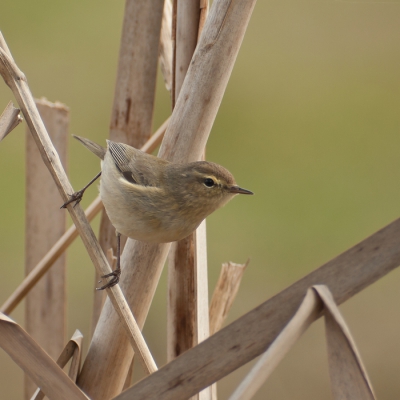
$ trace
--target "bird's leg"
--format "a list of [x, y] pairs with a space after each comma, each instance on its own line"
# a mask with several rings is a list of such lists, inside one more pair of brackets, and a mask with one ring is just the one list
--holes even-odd
[[74, 207], [81, 201], [84, 193], [87, 188], [98, 179], [101, 175], [101, 170], [85, 187], [78, 191], [72, 194], [70, 199], [61, 206], [60, 208], [66, 208], [68, 204], [69, 204], [75, 201]]
[[120, 259], [120, 252], [121, 254], [120, 245], [120, 240], [121, 234], [117, 231], [116, 230], [117, 242], [117, 261], [115, 270], [108, 274], [101, 276], [101, 278], [113, 277], [108, 283], [99, 288], [96, 288], [96, 290], [103, 290], [107, 288], [109, 288], [115, 285], [119, 282], [120, 274], [121, 276]]

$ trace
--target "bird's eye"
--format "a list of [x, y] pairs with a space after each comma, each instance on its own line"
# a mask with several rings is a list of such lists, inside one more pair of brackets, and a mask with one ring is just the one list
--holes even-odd
[[204, 180], [204, 184], [208, 187], [210, 187], [214, 186], [215, 183], [213, 179], [209, 178], [207, 178]]

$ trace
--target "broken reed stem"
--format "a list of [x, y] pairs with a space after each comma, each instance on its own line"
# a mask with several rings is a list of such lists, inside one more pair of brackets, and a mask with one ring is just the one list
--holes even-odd
[[0, 347], [13, 359], [16, 364], [28, 374], [32, 379], [47, 395], [49, 399], [66, 400], [88, 400], [88, 398], [56, 363], [37, 343], [30, 335], [17, 324], [7, 316], [0, 314]]
[[[82, 352], [82, 347], [83, 337], [82, 333], [78, 330], [76, 330], [72, 337], [64, 347], [56, 362], [59, 367], [63, 369], [69, 360], [72, 359], [68, 375], [73, 382], [75, 383], [78, 372], [80, 368]], [[31, 400], [41, 400], [45, 398], [46, 394], [38, 387], [34, 394], [31, 398]], [[52, 372], [46, 372], [49, 374]]]
[[14, 107], [12, 102], [10, 101], [0, 117], [0, 142], [17, 126], [22, 122], [22, 118], [20, 115], [20, 110]]
[[[222, 264], [220, 275], [214, 290], [210, 305], [209, 312], [210, 335], [212, 335], [220, 329], [228, 314], [236, 296], [245, 270], [250, 260], [249, 260], [244, 264], [237, 264], [230, 262]], [[211, 387], [212, 392], [211, 399], [216, 400], [217, 398], [217, 383], [214, 383]]]
[[[79, 234], [75, 225], [72, 225], [39, 262], [24, 279], [21, 283], [8, 299], [4, 303], [1, 307], [0, 311], [5, 314], [9, 315], [32, 288], [49, 269], [60, 256], [72, 243], [78, 236]], [[168, 124], [169, 117], [150, 138], [141, 149], [143, 152], [151, 153], [158, 147], [165, 133], [166, 128]], [[85, 212], [86, 217], [90, 223], [96, 215], [103, 209], [103, 205], [99, 196], [89, 205]]]
[[[1, 47], [0, 50], [0, 72], [7, 85], [11, 88], [24, 115], [26, 121], [39, 149], [44, 162], [49, 170], [57, 186], [63, 201], [69, 200], [69, 196], [74, 192], [62, 166], [58, 155], [50, 139], [39, 114], [25, 76], [15, 63]], [[119, 286], [106, 289], [108, 294], [133, 347], [143, 363], [145, 370], [149, 373], [154, 372], [157, 368], [153, 359]], [[112, 272], [105, 257], [80, 205], [74, 206], [70, 203], [67, 208], [94, 265], [99, 274], [105, 275]]]
[[210, 336], [221, 329], [222, 325], [226, 318], [237, 294], [244, 272], [248, 265], [249, 260], [244, 264], [238, 264], [231, 262], [222, 264], [220, 275], [213, 293], [212, 300], [211, 300], [209, 313], [210, 319]]

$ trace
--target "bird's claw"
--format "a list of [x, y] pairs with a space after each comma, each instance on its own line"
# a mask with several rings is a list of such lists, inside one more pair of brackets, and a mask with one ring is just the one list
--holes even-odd
[[[104, 285], [99, 288], [96, 288], [96, 290], [103, 290], [107, 288], [110, 288], [116, 285], [119, 281], [121, 273], [121, 269], [119, 268], [115, 269], [115, 270], [108, 274], [101, 276], [101, 278], [105, 278], [112, 277], [112, 278], [108, 283]], [[99, 284], [101, 281], [100, 279]]]
[[84, 190], [80, 190], [72, 194], [70, 199], [61, 206], [60, 209], [62, 208], [66, 208], [69, 204], [75, 201], [74, 207], [81, 202], [82, 198], [83, 198]]

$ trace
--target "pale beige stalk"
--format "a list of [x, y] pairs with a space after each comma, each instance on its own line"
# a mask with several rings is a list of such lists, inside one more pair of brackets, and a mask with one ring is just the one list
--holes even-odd
[[170, 93], [172, 89], [172, 60], [173, 56], [172, 33], [172, 5], [171, 0], [165, 0], [163, 13], [160, 38], [159, 55], [160, 66], [166, 88]]
[[[60, 213], [59, 205], [61, 198], [50, 174], [43, 162], [38, 149], [27, 127], [26, 138], [26, 218], [25, 241], [25, 274], [28, 275], [46, 252], [48, 248], [56, 243], [66, 230], [66, 213]], [[27, 296], [25, 307], [25, 325], [28, 332], [46, 351], [53, 359], [57, 357], [64, 345], [66, 336], [66, 258], [64, 253], [55, 263], [53, 267]], [[45, 99], [35, 100], [39, 112], [62, 163], [65, 169], [67, 162], [67, 153], [69, 118], [69, 109], [61, 103], [51, 103]], [[37, 385], [25, 374], [25, 398], [30, 399]]]
[[[39, 114], [32, 95], [27, 84], [26, 77], [4, 50], [0, 47], [0, 73], [7, 84], [13, 92], [24, 115], [26, 121], [35, 140], [43, 159], [51, 174], [61, 194], [62, 201], [66, 202], [74, 191], [65, 173], [58, 155], [50, 139]], [[144, 367], [147, 372], [154, 372], [157, 368], [133, 316], [119, 287], [119, 285], [106, 290], [117, 312], [131, 344], [139, 354]], [[75, 207], [70, 204], [67, 208], [74, 223], [77, 227], [85, 246], [94, 265], [100, 274], [109, 274], [111, 270], [96, 238], [79, 204]]]
[[189, 1], [183, 0], [177, 0], [176, 30], [174, 58], [175, 86], [174, 90], [176, 100], [179, 96], [179, 94], [195, 49], [197, 44], [197, 39], [199, 27], [200, 11], [200, 0]]
[[[202, 154], [226, 87], [255, 2], [255, 0], [238, 2], [233, 2], [226, 0], [215, 0], [211, 10], [189, 69], [160, 150], [159, 155], [174, 162], [188, 162], [198, 160]], [[119, 393], [125, 382], [124, 378], [130, 365], [132, 353], [107, 299], [105, 304], [78, 382], [85, 391], [94, 399], [109, 398]], [[123, 253], [122, 262], [123, 269], [121, 283], [123, 290], [141, 327], [144, 322], [169, 249], [169, 244], [151, 245], [128, 240]]]
[[[209, 336], [208, 305], [208, 284], [205, 221], [196, 231], [180, 241], [172, 244], [170, 251], [168, 265], [168, 297], [167, 320], [167, 356], [170, 361]], [[200, 15], [200, 0], [193, 1], [177, 0], [175, 4], [176, 10], [176, 27], [174, 59], [174, 92], [173, 101], [178, 97], [197, 43], [199, 21]], [[210, 389], [208, 388], [190, 399], [195, 400], [205, 400], [210, 398]]]

